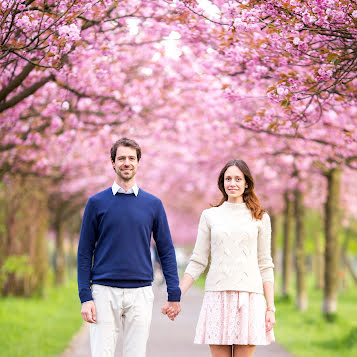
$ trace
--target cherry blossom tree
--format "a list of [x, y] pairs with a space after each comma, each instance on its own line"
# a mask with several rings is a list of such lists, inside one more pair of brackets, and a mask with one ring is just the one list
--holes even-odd
[[[357, 165], [355, 73], [356, 5], [352, 0], [269, 1], [205, 1], [84, 1], [80, 0], [36, 1], [6, 0], [0, 6], [0, 70], [0, 177], [8, 179], [18, 175], [34, 175], [48, 178], [51, 183], [46, 187], [52, 214], [52, 227], [57, 233], [58, 281], [63, 281], [63, 229], [69, 217], [84, 204], [88, 196], [111, 184], [113, 177], [108, 151], [113, 141], [125, 135], [136, 139], [144, 149], [138, 177], [139, 185], [162, 198], [172, 220], [173, 236], [177, 243], [194, 241], [195, 219], [202, 209], [219, 201], [216, 180], [221, 167], [232, 157], [245, 159], [256, 178], [256, 188], [263, 205], [273, 215], [285, 213], [286, 202], [295, 200], [295, 210], [302, 218], [304, 207], [322, 209], [325, 201], [326, 268], [324, 307], [326, 314], [334, 314], [337, 308], [336, 282], [338, 265], [337, 255], [338, 209], [341, 201], [346, 219], [355, 219], [357, 215], [350, 198], [355, 192], [353, 186]], [[304, 310], [304, 220], [297, 222], [299, 292], [298, 305]]]

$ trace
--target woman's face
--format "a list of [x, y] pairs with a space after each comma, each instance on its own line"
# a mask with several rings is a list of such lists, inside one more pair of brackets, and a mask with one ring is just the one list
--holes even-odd
[[228, 202], [234, 202], [238, 203], [243, 202], [243, 194], [246, 187], [247, 186], [243, 172], [236, 166], [230, 166], [226, 171], [224, 175], [224, 189], [228, 196]]

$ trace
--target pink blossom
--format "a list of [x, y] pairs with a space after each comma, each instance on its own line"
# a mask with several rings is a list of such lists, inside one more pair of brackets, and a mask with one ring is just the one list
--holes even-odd
[[62, 104], [62, 109], [66, 111], [69, 109], [70, 105], [68, 101], [64, 101]]
[[63, 124], [62, 119], [57, 116], [52, 119], [50, 128], [53, 130], [57, 130], [61, 128], [62, 128]]
[[294, 45], [299, 45], [300, 41], [301, 42], [300, 38], [296, 37], [295, 37], [293, 41]]
[[69, 25], [67, 25], [61, 26], [58, 31], [61, 36], [67, 36], [70, 40], [75, 41], [79, 40], [81, 38], [80, 35], [80, 29], [73, 23]]
[[[336, 8], [336, 1], [310, 0], [309, 9], [313, 9], [314, 19], [302, 0], [284, 1], [291, 12], [280, 11], [282, 0], [255, 2], [245, 1], [245, 9], [240, 9], [235, 2], [214, 1], [221, 12], [217, 21], [228, 25], [220, 25], [206, 20], [187, 9], [195, 2], [138, 1], [120, 1], [112, 12], [113, 17], [133, 17], [137, 23], [137, 34], [132, 36], [125, 20], [101, 22], [113, 1], [80, 0], [74, 8], [69, 10], [66, 1], [61, 1], [62, 20], [43, 37], [49, 36], [43, 49], [19, 50], [21, 55], [41, 60], [44, 66], [32, 71], [21, 86], [14, 89], [5, 100], [13, 98], [27, 88], [52, 74], [53, 78], [32, 95], [0, 114], [1, 143], [12, 147], [0, 156], [0, 163], [8, 162], [28, 164], [33, 171], [42, 174], [54, 168], [65, 176], [58, 191], [69, 195], [81, 191], [89, 195], [111, 184], [113, 175], [108, 156], [108, 145], [123, 135], [135, 138], [142, 145], [144, 154], [140, 169], [140, 185], [172, 203], [172, 192], [178, 192], [172, 210], [177, 213], [182, 206], [194, 216], [218, 195], [216, 184], [217, 174], [226, 160], [236, 156], [245, 159], [251, 167], [257, 180], [257, 190], [264, 205], [278, 213], [283, 211], [282, 197], [285, 190], [296, 187], [307, 192], [309, 207], [321, 208], [326, 196], [326, 181], [313, 164], [317, 159], [323, 162], [342, 162], [356, 151], [356, 103], [352, 94], [357, 84], [356, 80], [349, 82], [349, 87], [337, 84], [336, 91], [344, 95], [338, 96], [331, 88], [328, 98], [322, 89], [321, 95], [312, 96], [316, 87], [323, 88], [332, 84], [331, 78], [340, 68], [334, 59], [341, 55], [339, 48], [352, 48], [351, 38], [356, 34], [350, 6]], [[1, 85], [6, 86], [22, 71], [27, 62], [11, 53], [6, 57], [7, 65], [1, 75]], [[181, 34], [175, 43], [182, 53], [177, 60], [167, 56], [161, 39], [174, 31]], [[30, 37], [36, 35], [41, 18], [33, 14], [22, 13], [29, 18], [18, 25]], [[85, 17], [99, 22], [81, 32], [86, 20], [76, 17], [85, 3], [89, 5]], [[351, 174], [355, 181], [344, 178], [348, 193], [352, 196], [357, 175]], [[291, 178], [296, 167], [300, 170], [303, 183]], [[346, 215], [357, 215], [357, 210], [346, 203]], [[9, 37], [22, 46], [26, 38]], [[57, 19], [43, 19], [43, 24], [50, 25]], [[326, 29], [323, 35], [318, 33], [318, 27]], [[333, 29], [335, 36], [329, 36], [328, 30]], [[333, 106], [335, 114], [326, 111]], [[338, 37], [339, 31], [349, 36]], [[354, 68], [348, 75], [355, 77]], [[197, 198], [192, 202], [192, 191]]]
[[31, 24], [29, 16], [25, 15], [22, 16], [16, 19], [16, 22], [17, 26], [26, 28], [31, 26]]

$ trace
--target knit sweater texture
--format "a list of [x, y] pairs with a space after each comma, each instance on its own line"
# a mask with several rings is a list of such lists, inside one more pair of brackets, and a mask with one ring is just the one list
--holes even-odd
[[201, 215], [196, 243], [185, 273], [191, 275], [195, 281], [206, 268], [211, 254], [211, 261], [205, 284], [205, 291], [225, 291], [230, 290], [263, 293], [263, 282], [274, 282], [273, 265], [271, 254], [271, 225], [269, 215], [265, 212], [261, 220], [254, 219], [245, 203], [230, 203], [226, 201], [220, 206], [207, 209]]
[[78, 283], [79, 295], [81, 302], [92, 300], [91, 283], [123, 288], [136, 288], [151, 285], [153, 278], [153, 272], [150, 249], [151, 235], [153, 235], [157, 248], [166, 282], [169, 301], [180, 301], [180, 291], [175, 252], [170, 233], [165, 211], [161, 201], [156, 197], [140, 189], [137, 197], [133, 194], [119, 194], [113, 195], [112, 189], [109, 188], [89, 198], [84, 213], [78, 249]]

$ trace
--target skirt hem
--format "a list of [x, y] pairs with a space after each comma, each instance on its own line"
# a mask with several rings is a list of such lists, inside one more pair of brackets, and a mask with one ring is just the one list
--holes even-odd
[[198, 342], [194, 342], [194, 344], [201, 345], [214, 345], [231, 346], [235, 345], [250, 346], [267, 346], [275, 342], [276, 341], [271, 341], [273, 342], [264, 343], [266, 344], [261, 343], [253, 344], [233, 343], [229, 344], [215, 343], [209, 343], [203, 342], [205, 343]]
[[233, 291], [223, 291], [221, 292], [205, 292], [201, 310], [196, 328], [196, 332], [194, 340], [194, 344], [219, 345], [268, 345], [275, 340], [273, 329], [267, 332], [265, 324], [266, 304], [264, 295], [253, 293]]

